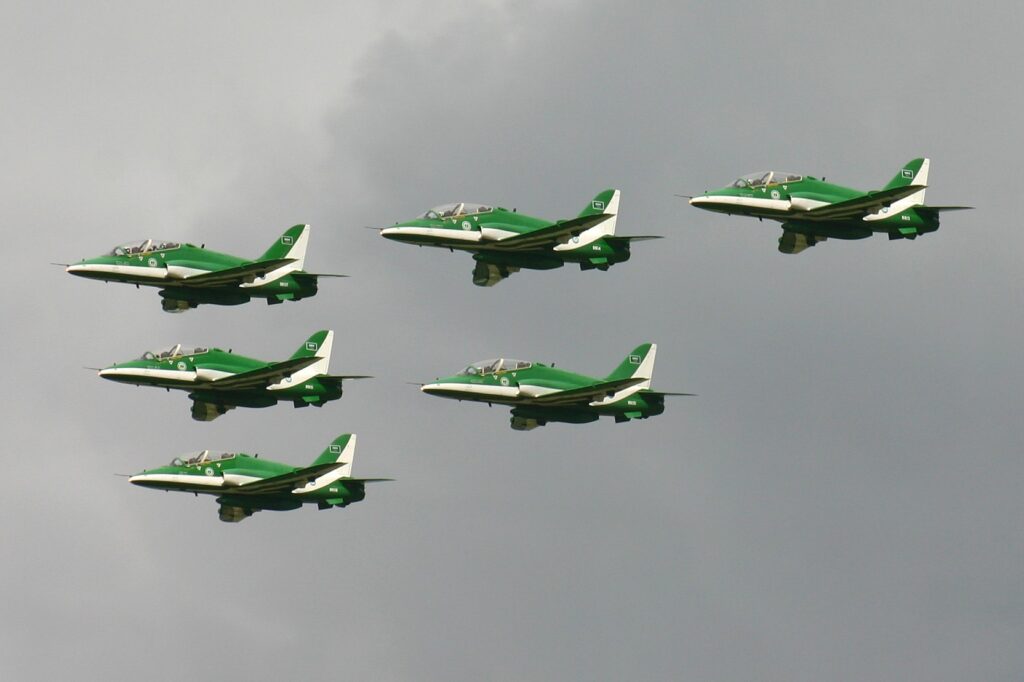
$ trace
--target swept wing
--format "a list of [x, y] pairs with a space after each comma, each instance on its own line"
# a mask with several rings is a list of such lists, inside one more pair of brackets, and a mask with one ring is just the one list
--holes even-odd
[[516, 400], [517, 404], [553, 406], [588, 403], [595, 400], [603, 399], [619, 391], [650, 380], [648, 377], [628, 377], [621, 379], [601, 382], [583, 387], [546, 394], [535, 398]]
[[283, 258], [256, 262], [240, 266], [194, 276], [175, 281], [175, 286], [201, 288], [246, 284], [251, 283], [257, 279], [285, 265], [295, 262], [295, 258]]
[[921, 191], [923, 187], [919, 185], [907, 185], [900, 187], [870, 192], [859, 197], [834, 203], [809, 210], [798, 214], [801, 220], [816, 221], [829, 221], [858, 218], [875, 213], [901, 199]]
[[262, 388], [281, 381], [295, 372], [323, 360], [317, 356], [310, 356], [306, 357], [295, 358], [272, 364], [268, 366], [222, 378], [202, 385], [202, 390], [240, 390], [258, 388]]
[[590, 228], [615, 216], [604, 213], [584, 216], [559, 222], [553, 225], [512, 237], [492, 242], [486, 242], [473, 245], [483, 250], [512, 251], [533, 250], [541, 248], [557, 246], [580, 234]]

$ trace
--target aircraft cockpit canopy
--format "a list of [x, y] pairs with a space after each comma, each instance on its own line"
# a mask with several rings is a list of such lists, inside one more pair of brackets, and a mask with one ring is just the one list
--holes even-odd
[[754, 188], [768, 185], [789, 183], [798, 181], [802, 179], [801, 175], [794, 173], [779, 171], [768, 171], [749, 174], [738, 179], [733, 183], [733, 187], [738, 188]]
[[474, 376], [492, 374], [498, 372], [505, 372], [525, 369], [530, 367], [533, 363], [514, 359], [502, 358], [481, 361], [473, 363], [460, 372], [459, 375], [470, 376]]
[[181, 344], [176, 344], [167, 348], [156, 351], [148, 351], [142, 355], [142, 360], [164, 360], [176, 357], [185, 356], [192, 356], [208, 352], [208, 349], [204, 347], [186, 347]]
[[174, 458], [170, 464], [179, 467], [204, 464], [210, 462], [226, 460], [234, 458], [237, 453], [215, 452], [209, 450], [205, 450], [196, 453], [192, 453]]
[[477, 214], [491, 212], [493, 208], [483, 204], [460, 202], [456, 202], [435, 207], [428, 211], [417, 217], [420, 219], [441, 219], [459, 216]]
[[176, 242], [166, 240], [146, 239], [148, 240], [136, 241], [120, 245], [111, 250], [107, 255], [114, 256], [127, 256], [177, 248], [181, 245]]

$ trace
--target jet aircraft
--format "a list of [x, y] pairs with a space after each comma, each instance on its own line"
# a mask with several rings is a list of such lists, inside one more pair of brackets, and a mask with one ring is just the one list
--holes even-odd
[[312, 405], [319, 407], [342, 396], [342, 383], [344, 379], [368, 378], [363, 375], [328, 375], [334, 331], [323, 330], [313, 334], [287, 361], [267, 362], [246, 357], [216, 348], [188, 347], [177, 344], [161, 351], [147, 352], [137, 359], [112, 365], [99, 371], [99, 376], [116, 382], [188, 391], [192, 402], [192, 418], [198, 421], [210, 421], [236, 407], [267, 407], [284, 400], [291, 400], [297, 408]]
[[635, 348], [611, 374], [602, 379], [574, 373], [539, 363], [503, 358], [473, 363], [457, 374], [420, 387], [428, 395], [512, 406], [511, 427], [516, 430], [528, 430], [553, 422], [584, 423], [596, 421], [603, 415], [613, 415], [616, 422], [647, 418], [664, 412], [664, 396], [693, 394], [656, 392], [650, 389], [656, 354], [656, 345], [648, 343]]
[[629, 259], [631, 242], [659, 238], [652, 236], [615, 236], [620, 191], [609, 189], [597, 195], [576, 218], [554, 222], [525, 215], [512, 210], [473, 203], [457, 202], [436, 207], [410, 221], [380, 230], [381, 236], [390, 240], [424, 246], [431, 246], [471, 252], [476, 263], [472, 274], [474, 285], [492, 286], [522, 268], [542, 270], [558, 268], [567, 262], [578, 263], [581, 270], [597, 269], [606, 270], [612, 265]]
[[355, 434], [343, 434], [334, 440], [309, 467], [297, 467], [241, 453], [214, 453], [206, 449], [191, 456], [177, 457], [167, 466], [146, 470], [128, 478], [131, 483], [147, 488], [217, 495], [220, 521], [239, 522], [261, 510], [284, 511], [300, 508], [303, 504], [315, 503], [321, 510], [344, 506], [365, 499], [365, 483], [392, 480], [377, 478], [352, 478], [351, 474], [357, 438]]
[[163, 310], [170, 312], [182, 312], [201, 304], [236, 305], [249, 302], [253, 298], [265, 298], [269, 304], [278, 304], [288, 300], [296, 301], [317, 295], [319, 277], [345, 277], [341, 275], [309, 273], [303, 270], [310, 229], [309, 225], [295, 225], [281, 235], [259, 259], [253, 261], [184, 243], [149, 239], [117, 246], [107, 254], [68, 265], [65, 270], [71, 274], [92, 279], [159, 287]]
[[963, 206], [924, 206], [930, 159], [919, 158], [908, 162], [882, 190], [865, 192], [825, 182], [816, 178], [788, 172], [771, 171], [743, 176], [728, 187], [690, 198], [689, 204], [699, 208], [722, 213], [772, 219], [782, 223], [783, 233], [779, 240], [779, 252], [796, 254], [829, 238], [853, 240], [865, 238], [876, 232], [887, 233], [890, 239], [912, 239], [938, 229], [940, 212], [967, 209]]

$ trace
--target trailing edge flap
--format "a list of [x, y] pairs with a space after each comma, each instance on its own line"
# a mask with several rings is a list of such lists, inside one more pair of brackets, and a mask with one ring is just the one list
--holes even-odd
[[290, 257], [281, 259], [266, 260], [186, 278], [175, 282], [175, 285], [197, 288], [247, 284], [283, 266], [296, 261]]
[[517, 403], [535, 405], [555, 405], [588, 403], [594, 400], [603, 399], [622, 390], [650, 380], [648, 377], [629, 377], [621, 379], [600, 382], [589, 386], [552, 393], [538, 397], [524, 400], [520, 399]]
[[480, 243], [481, 250], [507, 250], [511, 251], [526, 250], [556, 246], [615, 216], [601, 213], [567, 220], [530, 232], [493, 242]]
[[218, 379], [204, 385], [202, 389], [229, 390], [238, 390], [254, 388], [262, 388], [280, 382], [294, 373], [321, 360], [318, 356], [309, 356], [307, 357], [295, 358], [272, 364], [266, 367]]
[[878, 212], [899, 200], [920, 191], [923, 187], [916, 185], [908, 185], [900, 187], [869, 192], [859, 197], [822, 206], [799, 214], [801, 220], [837, 220], [847, 218], [857, 218]]
[[[222, 489], [226, 492], [230, 491], [231, 495], [239, 494], [252, 495], [270, 494], [288, 492], [296, 488], [300, 488], [327, 472], [341, 467], [346, 464], [339, 462], [331, 462], [326, 464], [315, 465], [284, 474], [256, 481], [239, 486]], [[344, 481], [349, 479], [338, 479]]]

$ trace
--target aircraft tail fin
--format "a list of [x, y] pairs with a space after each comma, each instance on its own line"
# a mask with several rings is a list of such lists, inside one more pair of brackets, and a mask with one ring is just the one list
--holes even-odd
[[930, 160], [926, 158], [916, 158], [903, 166], [900, 170], [883, 189], [886, 190], [912, 185], [923, 187], [927, 186], [929, 166]]
[[608, 381], [635, 377], [645, 379], [645, 381], [637, 386], [642, 389], [650, 388], [656, 356], [657, 345], [652, 343], [645, 343], [634, 349], [607, 378]]
[[334, 333], [330, 330], [322, 330], [311, 335], [297, 351], [292, 355], [291, 359], [315, 357], [320, 359], [292, 375], [292, 381], [301, 381], [314, 376], [328, 373]]
[[350, 477], [357, 439], [356, 434], [342, 434], [335, 439], [320, 455], [311, 465], [316, 466], [336, 462], [344, 465], [333, 471], [343, 477]]
[[609, 217], [580, 235], [580, 241], [585, 243], [593, 240], [584, 238], [591, 234], [603, 236], [611, 236], [615, 234], [616, 225], [620, 196], [620, 191], [616, 189], [607, 189], [596, 195], [577, 217], [581, 218], [603, 214]]
[[310, 225], [300, 224], [292, 227], [285, 231], [265, 253], [261, 256], [259, 260], [294, 259], [287, 266], [290, 271], [303, 269], [305, 256], [309, 239]]
[[926, 158], [917, 158], [907, 163], [882, 190], [896, 189], [907, 186], [920, 187], [919, 190], [894, 202], [883, 210], [865, 217], [866, 221], [880, 220], [897, 215], [906, 209], [924, 204], [927, 185], [930, 160]]

